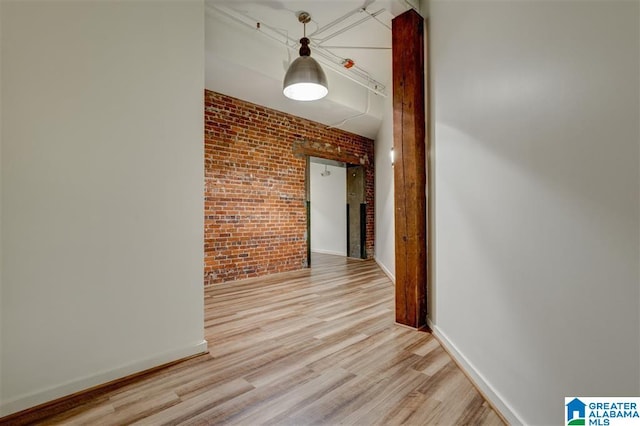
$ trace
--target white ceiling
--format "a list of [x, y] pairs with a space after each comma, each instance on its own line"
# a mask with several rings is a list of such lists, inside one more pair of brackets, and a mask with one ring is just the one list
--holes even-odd
[[[411, 7], [409, 0], [272, 0], [254, 1], [206, 0], [206, 87], [212, 90], [369, 137], [374, 138], [381, 123], [385, 96], [391, 96], [391, 19]], [[322, 64], [329, 81], [329, 95], [321, 101], [298, 102], [287, 99], [282, 93], [282, 80], [290, 62], [298, 56], [299, 40], [303, 35], [303, 26], [296, 17], [300, 11], [310, 12], [312, 20], [306, 27], [307, 36], [311, 39], [312, 56]], [[356, 62], [354, 67], [347, 69], [341, 63], [348, 58]]]

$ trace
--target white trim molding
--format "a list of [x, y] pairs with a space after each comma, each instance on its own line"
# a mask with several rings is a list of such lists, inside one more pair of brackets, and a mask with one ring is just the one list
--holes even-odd
[[505, 420], [511, 425], [524, 425], [525, 423], [522, 419], [505, 400], [489, 383], [485, 378], [463, 354], [459, 350], [439, 328], [427, 318], [428, 327], [432, 330], [432, 333], [467, 376], [504, 420]]
[[207, 341], [203, 340], [191, 346], [170, 351], [147, 359], [141, 360], [110, 370], [101, 372], [70, 381], [57, 386], [50, 387], [39, 391], [17, 397], [11, 400], [3, 402], [0, 406], [0, 417], [2, 417], [82, 391], [147, 370], [196, 355], [207, 353]]
[[346, 252], [334, 251], [330, 250], [318, 249], [313, 248], [311, 252], [313, 253], [324, 254], [342, 256], [346, 256]]
[[379, 260], [377, 257], [374, 257], [374, 259], [376, 263], [380, 268], [395, 285], [396, 280], [395, 277], [385, 265], [381, 262]]

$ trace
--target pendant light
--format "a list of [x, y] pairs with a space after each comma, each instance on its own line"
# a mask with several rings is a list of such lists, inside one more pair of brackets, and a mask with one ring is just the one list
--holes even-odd
[[311, 18], [307, 12], [300, 12], [298, 16], [299, 22], [303, 23], [304, 27], [303, 37], [300, 41], [301, 45], [299, 52], [300, 56], [291, 63], [284, 77], [283, 92], [285, 96], [291, 99], [301, 101], [311, 101], [320, 99], [326, 96], [328, 92], [328, 85], [326, 75], [316, 60], [310, 57], [311, 52], [309, 46], [310, 41], [306, 36], [306, 23], [310, 22]]

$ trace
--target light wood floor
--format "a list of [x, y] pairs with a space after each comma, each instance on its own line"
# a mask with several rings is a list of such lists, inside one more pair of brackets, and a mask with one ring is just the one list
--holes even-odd
[[211, 353], [145, 376], [122, 386], [67, 404], [64, 411], [33, 413], [12, 423], [77, 424], [185, 424], [192, 425], [225, 424], [257, 425], [357, 424], [361, 425], [390, 424], [428, 425], [433, 424], [504, 424], [438, 343], [430, 334], [394, 325], [392, 284], [373, 261], [362, 261], [314, 253], [311, 269], [213, 286], [205, 290], [205, 332]]

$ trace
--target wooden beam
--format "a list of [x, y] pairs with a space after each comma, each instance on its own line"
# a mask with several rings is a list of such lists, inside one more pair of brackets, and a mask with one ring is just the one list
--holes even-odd
[[426, 167], [425, 148], [426, 144], [425, 119], [424, 20], [416, 11], [410, 10], [392, 19], [393, 93], [394, 154], [395, 254], [396, 285], [395, 298], [396, 322], [415, 328], [423, 328], [426, 324], [427, 290], [427, 238]]
[[325, 158], [351, 164], [357, 165], [370, 166], [372, 163], [367, 154], [361, 155], [342, 151], [339, 146], [323, 142], [303, 140], [293, 142], [292, 149], [293, 155], [298, 158], [303, 158], [306, 156], [311, 156], [321, 158]]

